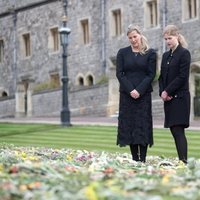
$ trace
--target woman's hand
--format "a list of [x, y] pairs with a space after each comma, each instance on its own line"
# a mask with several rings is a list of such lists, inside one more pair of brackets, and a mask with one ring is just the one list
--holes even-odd
[[167, 95], [169, 94], [165, 91], [164, 90], [161, 94], [161, 97], [163, 101], [169, 101], [173, 98], [172, 97]]
[[136, 99], [140, 97], [140, 95], [138, 91], [134, 89], [134, 90], [131, 91], [130, 94], [132, 98]]

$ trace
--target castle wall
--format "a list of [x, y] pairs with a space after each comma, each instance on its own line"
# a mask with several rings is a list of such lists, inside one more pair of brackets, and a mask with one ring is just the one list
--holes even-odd
[[[151, 47], [157, 49], [158, 63], [158, 74], [162, 54], [165, 49], [162, 33], [163, 25], [172, 23], [178, 25], [188, 42], [192, 57], [192, 62], [200, 62], [200, 50], [199, 46], [200, 34], [199, 30], [200, 20], [200, 12], [198, 7], [198, 18], [187, 21], [183, 20], [182, 0], [167, 0], [164, 6], [164, 0], [158, 0], [159, 17], [158, 15], [159, 24], [153, 28], [144, 28], [144, 20], [145, 1], [137, 0], [127, 0], [126, 2], [119, 0], [101, 0], [97, 1], [91, 0], [69, 0], [67, 9], [68, 21], [67, 25], [71, 30], [69, 37], [67, 64], [69, 80], [69, 99], [72, 115], [81, 115], [85, 114], [90, 115], [111, 115], [117, 111], [118, 105], [118, 83], [115, 76], [115, 65], [113, 62], [119, 48], [129, 45], [126, 34], [126, 30], [129, 24], [133, 23], [142, 27], [144, 33], [148, 39]], [[59, 45], [58, 51], [52, 51], [49, 44], [49, 35], [50, 29], [55, 27], [60, 28], [62, 25], [61, 18], [64, 14], [62, 1], [56, 0], [0, 0], [0, 40], [3, 39], [5, 52], [3, 62], [0, 62], [0, 91], [5, 91], [8, 95], [8, 99], [3, 98], [0, 102], [0, 107], [3, 111], [0, 110], [1, 116], [15, 115], [19, 108], [15, 105], [9, 106], [11, 104], [23, 105], [24, 103], [19, 94], [16, 94], [20, 85], [21, 94], [31, 95], [31, 101], [27, 102], [28, 108], [28, 115], [38, 116], [42, 114], [51, 115], [59, 115], [61, 103], [61, 88], [47, 92], [36, 93], [34, 89], [36, 85], [49, 81], [51, 73], [58, 73], [61, 81], [62, 75], [62, 47]], [[112, 16], [112, 10], [121, 9], [122, 25], [122, 34], [119, 36], [112, 36], [113, 27], [111, 18]], [[155, 82], [153, 95], [153, 113], [154, 117], [159, 117], [163, 116], [162, 102], [159, 100], [157, 83]], [[31, 39], [31, 56], [27, 58], [23, 57], [22, 52], [22, 35], [29, 32]], [[84, 78], [89, 73], [94, 76], [94, 85], [89, 88], [87, 86], [77, 87], [77, 75], [82, 74]], [[80, 20], [89, 19], [89, 43], [83, 45]], [[109, 78], [107, 86], [103, 86], [95, 85], [105, 76]], [[19, 98], [16, 101], [9, 99], [15, 95]], [[6, 105], [10, 107], [6, 111], [2, 108]], [[192, 97], [195, 95], [193, 90]], [[23, 109], [18, 112], [24, 112]], [[194, 84], [193, 80], [190, 84]]]

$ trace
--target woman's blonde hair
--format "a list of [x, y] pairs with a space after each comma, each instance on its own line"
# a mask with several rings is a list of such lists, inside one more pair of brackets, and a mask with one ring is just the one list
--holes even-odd
[[134, 31], [136, 31], [140, 36], [141, 34], [141, 46], [139, 50], [139, 51], [141, 54], [145, 54], [149, 49], [148, 41], [147, 39], [142, 33], [139, 27], [137, 26], [133, 26], [135, 25], [131, 24], [128, 26], [127, 35], [128, 37], [128, 34]]
[[167, 25], [164, 30], [163, 33], [163, 37], [165, 34], [173, 36], [178, 36], [178, 41], [181, 46], [185, 48], [189, 47], [188, 46], [188, 45], [183, 35], [179, 33], [179, 32], [178, 28], [174, 25]]

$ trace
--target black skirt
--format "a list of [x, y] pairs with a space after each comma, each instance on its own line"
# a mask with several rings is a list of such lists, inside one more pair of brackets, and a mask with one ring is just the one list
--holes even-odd
[[126, 94], [127, 93], [120, 92], [119, 110], [118, 125], [117, 145], [122, 146], [124, 146], [132, 144], [139, 144], [145, 146], [147, 145], [152, 146], [153, 144], [153, 135], [152, 114], [152, 108], [151, 93], [147, 93], [141, 97], [135, 100], [131, 96]]

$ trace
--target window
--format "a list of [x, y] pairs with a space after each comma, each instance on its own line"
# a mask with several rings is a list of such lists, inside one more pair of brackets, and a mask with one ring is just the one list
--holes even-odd
[[86, 84], [87, 86], [91, 86], [94, 85], [94, 80], [92, 75], [88, 75], [86, 78]]
[[50, 29], [49, 45], [49, 48], [54, 52], [59, 50], [59, 32], [57, 27], [55, 28]]
[[122, 23], [121, 10], [119, 9], [114, 10], [112, 11], [111, 28], [112, 36], [120, 36], [122, 33]]
[[84, 86], [84, 77], [82, 73], [79, 73], [76, 78], [76, 85], [79, 86]]
[[23, 45], [23, 49], [22, 49], [24, 57], [29, 57], [31, 54], [31, 49], [30, 38], [30, 34], [28, 33], [22, 35], [23, 40], [23, 44], [21, 45]]
[[54, 73], [56, 74], [50, 74], [50, 83], [52, 88], [59, 88], [60, 86], [60, 78], [58, 73]]
[[0, 63], [4, 62], [3, 61], [4, 55], [4, 41], [2, 40], [0, 40]]
[[183, 8], [182, 6], [183, 10], [182, 8], [183, 12], [182, 12], [183, 14], [183, 20], [187, 20], [197, 18], [198, 8], [198, 0], [183, 0], [182, 2], [183, 4], [182, 3]]
[[158, 24], [158, 13], [157, 0], [148, 0], [147, 2], [146, 0], [145, 7], [145, 27], [148, 28], [156, 27]]
[[82, 36], [82, 40], [83, 44], [88, 44], [90, 41], [89, 27], [89, 23], [88, 19], [83, 19], [85, 20], [81, 20], [81, 24]]
[[9, 94], [5, 91], [4, 90], [1, 94], [1, 97], [7, 97], [8, 95]]
[[84, 85], [84, 81], [83, 77], [79, 77], [78, 80], [78, 85], [83, 86]]

